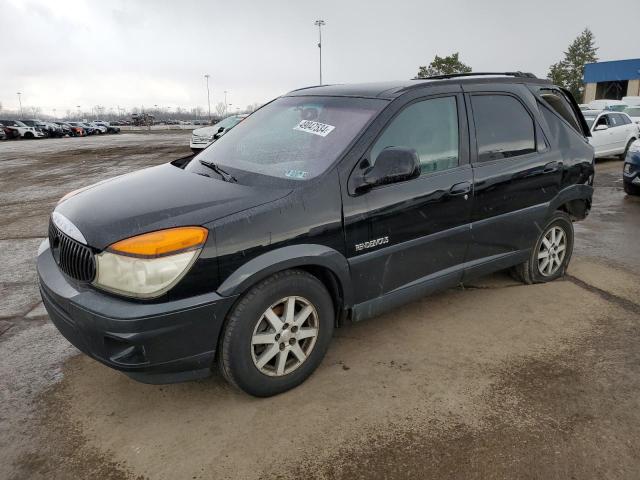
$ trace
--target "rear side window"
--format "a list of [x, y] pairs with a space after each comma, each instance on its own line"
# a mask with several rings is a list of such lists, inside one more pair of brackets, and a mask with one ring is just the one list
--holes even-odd
[[419, 156], [422, 174], [445, 170], [456, 167], [458, 163], [458, 126], [457, 105], [455, 97], [445, 97], [419, 101], [408, 106], [396, 116], [375, 143], [370, 154], [371, 165], [383, 149], [391, 146], [404, 147], [415, 149]]
[[617, 115], [620, 119], [622, 123], [622, 125], [630, 124], [631, 122], [629, 118], [625, 115], [621, 114], [617, 114]]
[[575, 114], [572, 106], [565, 96], [561, 91], [554, 89], [541, 89], [540, 92], [541, 97], [563, 118], [577, 131], [582, 135], [582, 130], [578, 119]]
[[536, 152], [535, 133], [533, 119], [521, 103], [513, 97], [508, 95], [486, 95], [473, 95], [471, 99], [476, 132], [477, 144], [479, 161], [487, 161], [518, 156]]

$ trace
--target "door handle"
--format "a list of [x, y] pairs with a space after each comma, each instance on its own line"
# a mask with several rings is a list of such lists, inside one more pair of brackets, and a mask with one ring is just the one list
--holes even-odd
[[550, 173], [555, 172], [557, 171], [559, 167], [559, 163], [555, 161], [546, 164], [543, 169], [543, 173]]
[[462, 182], [454, 185], [450, 188], [449, 195], [453, 196], [468, 195], [471, 191], [471, 182]]

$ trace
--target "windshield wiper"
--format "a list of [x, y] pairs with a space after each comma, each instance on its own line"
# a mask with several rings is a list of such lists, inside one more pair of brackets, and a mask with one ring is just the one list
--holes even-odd
[[237, 183], [237, 179], [232, 175], [225, 171], [216, 164], [200, 159], [199, 162], [203, 165], [211, 169], [219, 175], [220, 175], [223, 180], [228, 182]]

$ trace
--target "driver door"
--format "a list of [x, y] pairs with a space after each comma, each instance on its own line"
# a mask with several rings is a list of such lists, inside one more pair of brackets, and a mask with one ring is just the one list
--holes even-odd
[[[343, 201], [346, 250], [354, 285], [355, 303], [362, 303], [383, 295], [406, 292], [431, 286], [436, 289], [458, 284], [462, 275], [462, 268], [469, 238], [472, 197], [472, 171], [468, 159], [468, 127], [462, 94], [452, 93], [412, 101], [397, 112], [377, 137], [351, 174], [348, 188], [343, 193]], [[375, 187], [358, 195], [351, 185], [374, 160], [383, 149], [391, 146], [415, 149], [420, 159], [421, 173], [418, 178]]]

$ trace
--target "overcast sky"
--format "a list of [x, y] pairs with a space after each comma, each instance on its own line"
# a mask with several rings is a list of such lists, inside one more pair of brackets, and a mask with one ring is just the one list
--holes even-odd
[[40, 106], [43, 113], [74, 111], [77, 104], [87, 111], [93, 106], [118, 107], [207, 107], [204, 73], [211, 74], [212, 111], [227, 89], [233, 108], [256, 102], [262, 103], [289, 90], [318, 82], [317, 18], [323, 18], [323, 78], [326, 84], [411, 78], [437, 54], [445, 55], [459, 50], [462, 60], [477, 71], [522, 70], [545, 76], [551, 63], [558, 61], [571, 40], [587, 25], [595, 34], [601, 61], [640, 57], [638, 34], [640, 0], [619, 0], [611, 4], [601, 0], [546, 0], [519, 2], [515, 0], [378, 1], [372, 0], [271, 1], [123, 0], [0, 0], [0, 30], [4, 42], [0, 56], [0, 101], [5, 109], [18, 109], [17, 91], [22, 91], [23, 107]]

